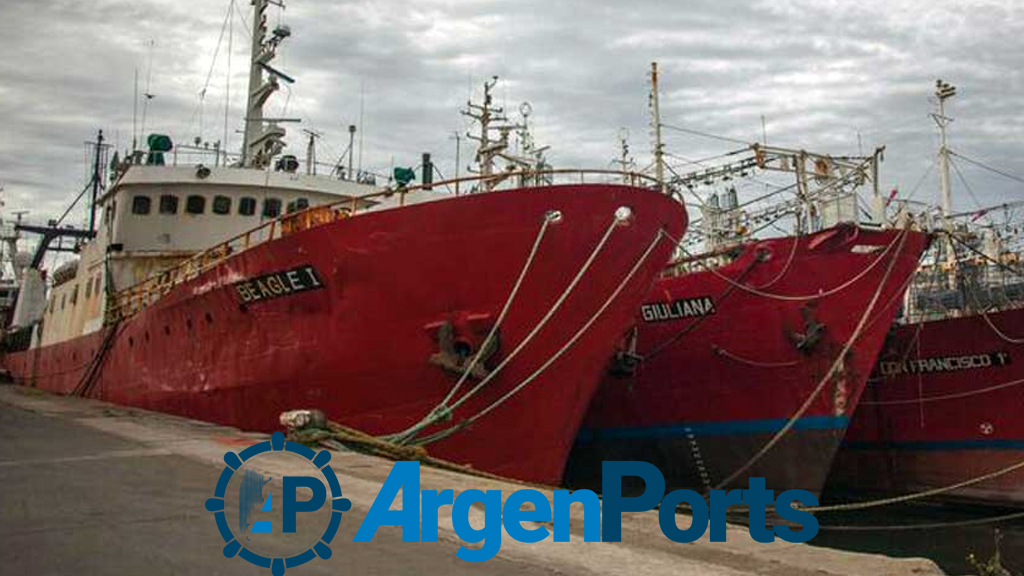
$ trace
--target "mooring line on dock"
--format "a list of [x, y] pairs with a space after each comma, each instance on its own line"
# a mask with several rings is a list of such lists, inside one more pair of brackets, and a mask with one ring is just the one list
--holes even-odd
[[963, 481], [942, 487], [925, 490], [919, 492], [892, 497], [863, 502], [855, 502], [824, 506], [812, 506], [808, 507], [800, 506], [799, 509], [813, 513], [860, 510], [902, 503], [940, 495], [1006, 475], [1020, 469], [1024, 469], [1024, 459], [1013, 464], [992, 472]]
[[1003, 515], [983, 518], [958, 521], [911, 524], [885, 525], [825, 525], [819, 524], [819, 530], [843, 531], [848, 532], [887, 531], [904, 531], [966, 527], [991, 524], [1024, 518], [1024, 511], [1020, 511]]

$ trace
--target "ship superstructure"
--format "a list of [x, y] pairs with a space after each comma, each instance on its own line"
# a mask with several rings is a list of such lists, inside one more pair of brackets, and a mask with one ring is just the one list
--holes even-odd
[[[285, 133], [280, 120], [266, 117], [263, 110], [269, 98], [279, 89], [281, 79], [293, 80], [271, 66], [281, 43], [291, 35], [287, 25], [268, 30], [266, 12], [272, 2], [261, 0], [254, 2], [251, 61], [244, 136], [241, 154], [233, 157], [216, 146], [175, 145], [166, 135], [149, 135], [146, 150], [129, 150], [121, 160], [103, 140], [102, 131], [94, 144], [90, 227], [76, 237], [80, 240], [78, 257], [53, 272], [44, 309], [36, 305], [16, 319], [14, 329], [34, 330], [34, 345], [50, 345], [98, 331], [110, 320], [110, 310], [117, 308], [115, 295], [183, 262], [210, 247], [287, 214], [296, 213], [310, 207], [352, 199], [379, 191], [376, 186], [354, 180], [314, 176], [300, 172], [297, 157], [283, 154]], [[39, 302], [46, 287], [39, 279], [40, 256], [28, 267], [25, 300]], [[69, 233], [56, 225], [51, 231], [34, 227], [22, 228], [55, 238]], [[266, 230], [252, 236], [252, 243], [270, 238]]]

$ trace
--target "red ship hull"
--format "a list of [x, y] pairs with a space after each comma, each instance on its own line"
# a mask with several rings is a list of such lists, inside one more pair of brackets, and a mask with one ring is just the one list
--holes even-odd
[[[673, 248], [662, 230], [677, 238], [687, 225], [684, 208], [661, 194], [628, 186], [578, 185], [477, 194], [365, 214], [301, 231], [237, 254], [193, 280], [179, 285], [153, 305], [120, 323], [91, 396], [109, 401], [259, 431], [276, 430], [280, 412], [298, 408], [322, 408], [331, 419], [373, 434], [396, 433], [416, 423], [447, 394], [459, 377], [429, 361], [439, 350], [439, 325], [450, 324], [456, 342], [470, 350], [480, 345], [493, 325], [530, 253], [548, 211], [561, 210], [562, 219], [549, 225], [517, 296], [499, 329], [500, 347], [489, 366], [508, 355], [548, 312], [609, 229], [620, 206], [630, 207], [634, 214], [628, 225], [617, 225], [577, 288], [523, 350], [486, 387], [452, 414], [455, 424], [493, 404], [562, 349], [624, 282], [624, 288], [584, 334], [536, 379], [472, 426], [428, 446], [429, 454], [491, 472], [534, 482], [558, 483], [570, 445], [608, 357]], [[21, 383], [60, 393], [70, 393], [82, 380], [86, 364], [102, 345], [101, 332], [62, 343], [3, 356], [3, 366]], [[294, 270], [312, 266], [322, 287], [246, 303], [239, 282]], [[652, 250], [646, 250], [659, 235], [663, 237]]]
[[[596, 485], [602, 460], [646, 460], [660, 467], [669, 486], [702, 489], [747, 486], [747, 477], [765, 477], [768, 488], [778, 491], [799, 488], [818, 493], [896, 311], [906, 283], [926, 245], [928, 237], [916, 232], [868, 231], [851, 226], [841, 226], [801, 238], [789, 237], [745, 245], [737, 259], [713, 272], [707, 270], [657, 281], [638, 324], [636, 351], [641, 359], [632, 377], [607, 376], [592, 404], [570, 459], [566, 480], [575, 485]], [[798, 412], [817, 389], [812, 403], [779, 442], [737, 478], [729, 478], [744, 467]], [[825, 379], [864, 316], [865, 324], [859, 336], [852, 342], [839, 369]], [[713, 311], [699, 304], [709, 297], [713, 302]], [[865, 315], [874, 298], [875, 306]]]
[[[1019, 416], [1024, 399], [1024, 308], [983, 314], [900, 326], [891, 335], [840, 453], [828, 486], [842, 491], [904, 493], [946, 487], [986, 475], [1024, 461], [1024, 420]], [[998, 505], [1024, 505], [1024, 470], [1018, 470], [938, 496], [942, 498]]]

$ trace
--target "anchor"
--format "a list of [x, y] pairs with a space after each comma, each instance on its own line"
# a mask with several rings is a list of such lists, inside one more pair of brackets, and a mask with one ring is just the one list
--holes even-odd
[[429, 324], [425, 328], [434, 333], [439, 349], [428, 358], [430, 363], [450, 373], [461, 375], [466, 371], [479, 349], [479, 358], [469, 373], [470, 378], [483, 379], [491, 373], [487, 365], [495, 356], [500, 348], [500, 332], [496, 331], [489, 341], [483, 341], [490, 330], [489, 323], [491, 314], [460, 314], [453, 320], [445, 320]]
[[800, 312], [804, 322], [805, 332], [797, 332], [787, 329], [787, 335], [798, 350], [805, 354], [811, 354], [820, 342], [827, 328], [824, 324], [818, 321], [815, 316], [814, 311], [815, 305], [811, 304], [800, 308]]
[[608, 369], [610, 374], [617, 377], [627, 377], [635, 375], [639, 367], [643, 360], [643, 356], [637, 353], [637, 340], [638, 328], [634, 327], [624, 336], [619, 348], [615, 352]]

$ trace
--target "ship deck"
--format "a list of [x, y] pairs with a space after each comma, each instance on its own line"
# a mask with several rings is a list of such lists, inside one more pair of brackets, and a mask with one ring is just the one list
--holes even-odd
[[[0, 502], [0, 557], [9, 573], [44, 574], [75, 572], [101, 574], [253, 573], [253, 567], [243, 562], [226, 560], [221, 553], [223, 543], [209, 513], [202, 508], [223, 468], [223, 452], [247, 446], [267, 435], [246, 433], [230, 428], [88, 400], [60, 397], [4, 384], [0, 388], [0, 482], [4, 496]], [[624, 515], [622, 543], [582, 543], [580, 510], [573, 509], [573, 542], [522, 544], [504, 536], [498, 557], [481, 565], [463, 562], [454, 555], [459, 546], [450, 515], [441, 517], [439, 543], [402, 543], [398, 527], [384, 527], [370, 544], [352, 545], [351, 540], [391, 467], [391, 461], [346, 451], [334, 455], [331, 463], [353, 508], [343, 517], [334, 558], [302, 567], [302, 574], [370, 573], [377, 574], [552, 574], [714, 576], [761, 574], [808, 576], [859, 574], [923, 576], [942, 573], [932, 562], [921, 559], [898, 559], [784, 543], [757, 544], [743, 527], [729, 527], [728, 542], [711, 544], [706, 537], [694, 544], [674, 544], [661, 535], [656, 511]], [[428, 468], [422, 470], [422, 489], [500, 489], [506, 494], [522, 486]], [[473, 526], [483, 525], [483, 511], [473, 508]]]

